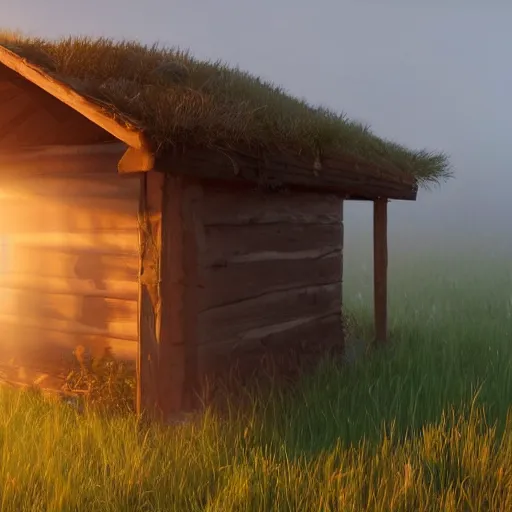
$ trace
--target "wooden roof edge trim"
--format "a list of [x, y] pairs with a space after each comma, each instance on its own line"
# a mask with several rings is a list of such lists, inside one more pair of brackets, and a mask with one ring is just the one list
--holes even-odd
[[11, 69], [30, 82], [36, 85], [63, 103], [67, 105], [127, 145], [136, 149], [150, 151], [150, 145], [143, 133], [135, 128], [122, 124], [103, 112], [99, 106], [74, 90], [72, 87], [49, 74], [41, 68], [29, 62], [4, 46], [0, 45], [0, 63]]
[[371, 195], [366, 196], [359, 194], [349, 194], [343, 197], [344, 200], [349, 201], [356, 201], [373, 202], [381, 200], [389, 201], [393, 201], [397, 200], [402, 201], [417, 201], [417, 190], [413, 190], [409, 193], [399, 194]]
[[[311, 161], [309, 166], [307, 159], [299, 156], [283, 153], [267, 155], [255, 153], [251, 154], [235, 149], [222, 150], [199, 147], [178, 151], [175, 147], [171, 153], [164, 152], [153, 158], [152, 166], [141, 166], [146, 168], [132, 168], [120, 169], [120, 172], [132, 172], [149, 171], [153, 169], [156, 159], [160, 162], [168, 162], [183, 158], [192, 153], [197, 152], [203, 155], [207, 153], [216, 157], [225, 158], [227, 164], [235, 168], [240, 165], [245, 165], [249, 161], [261, 168], [270, 167], [295, 168], [310, 172], [320, 177], [323, 171], [357, 173], [361, 176], [373, 178], [378, 177], [383, 181], [400, 184], [413, 189], [417, 187], [417, 181], [414, 176], [398, 168], [385, 167], [370, 163], [362, 159], [353, 158], [338, 158], [330, 155], [321, 162]], [[135, 152], [131, 151], [131, 157], [135, 157]], [[140, 153], [139, 158], [145, 158]]]
[[196, 148], [181, 152], [164, 154], [157, 157], [153, 168], [158, 171], [183, 174], [202, 179], [251, 184], [270, 189], [284, 189], [289, 188], [313, 191], [324, 194], [333, 194], [344, 198], [358, 200], [374, 200], [380, 198], [415, 201], [417, 197], [418, 185], [414, 178], [400, 173], [391, 177], [389, 171], [378, 169], [365, 169], [340, 160], [338, 168], [324, 166], [318, 170], [314, 169], [313, 162], [310, 167], [305, 159], [277, 157], [256, 157], [234, 152], [226, 152], [213, 149]]

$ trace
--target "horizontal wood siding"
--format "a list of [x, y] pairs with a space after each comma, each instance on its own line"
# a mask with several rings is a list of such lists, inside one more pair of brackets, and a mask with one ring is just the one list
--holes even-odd
[[232, 193], [209, 186], [205, 189], [203, 205], [204, 227], [201, 258], [203, 291], [201, 295], [199, 321], [199, 370], [206, 373], [228, 356], [282, 347], [310, 344], [324, 344], [341, 335], [342, 249], [342, 208], [339, 198], [309, 194], [286, 194], [257, 191]]
[[249, 192], [240, 190], [232, 192], [226, 189], [219, 189], [211, 187], [204, 200], [205, 224], [209, 226], [224, 225], [271, 224], [277, 223], [300, 224], [335, 224], [340, 222], [340, 199], [334, 196], [321, 196], [313, 194], [300, 194], [288, 192], [276, 193], [264, 193], [256, 191]]
[[242, 300], [254, 299], [275, 292], [292, 292], [310, 287], [321, 287], [330, 284], [340, 276], [340, 251], [316, 259], [311, 258], [314, 263], [306, 273], [304, 267], [308, 259], [304, 257], [293, 259], [273, 259], [226, 264], [225, 266], [207, 268], [204, 277], [204, 289], [202, 305], [202, 309], [206, 310], [238, 303]]
[[3, 66], [0, 70], [0, 147], [10, 148], [17, 146], [64, 144], [73, 144], [96, 143], [114, 139], [112, 135], [82, 115], [41, 88], [7, 67]]
[[[29, 383], [41, 376], [47, 375], [40, 385], [54, 387], [61, 384], [76, 347], [82, 345], [97, 357], [109, 349], [118, 358], [134, 360], [137, 352], [138, 270], [139, 261], [138, 238], [138, 218], [139, 180], [119, 177], [108, 153], [103, 164], [99, 154], [81, 156], [79, 169], [72, 154], [61, 155], [54, 175], [48, 161], [57, 158], [50, 150], [48, 155], [43, 155], [40, 165], [33, 161], [33, 176], [26, 170], [29, 165], [22, 157], [24, 172], [16, 176], [16, 161], [10, 154], [11, 164], [0, 168], [0, 325], [3, 335], [0, 360], [0, 376], [9, 380]], [[67, 177], [64, 171], [66, 158], [72, 169]]]

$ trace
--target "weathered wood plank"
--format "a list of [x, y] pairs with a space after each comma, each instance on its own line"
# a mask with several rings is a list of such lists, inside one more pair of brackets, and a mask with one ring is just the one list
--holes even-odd
[[139, 338], [137, 360], [137, 381], [136, 404], [138, 415], [147, 414], [151, 417], [158, 418], [161, 414], [161, 396], [159, 392], [159, 384], [160, 356], [159, 352], [161, 309], [160, 284], [162, 207], [163, 201], [165, 176], [160, 173], [145, 173], [141, 178], [139, 209], [139, 243], [140, 251], [138, 332]]
[[44, 232], [25, 233], [21, 232], [15, 233], [11, 233], [2, 237], [0, 234], [0, 246], [4, 247], [12, 245], [18, 245], [29, 248], [77, 250], [87, 251], [105, 254], [137, 254], [138, 250], [137, 244], [138, 234], [138, 230], [134, 228], [130, 230], [113, 231], [109, 230], [101, 231], [94, 233]]
[[21, 94], [23, 94], [21, 90], [12, 83], [0, 77], [0, 108], [4, 109], [3, 108], [10, 103], [13, 99]]
[[[106, 173], [102, 174], [87, 172], [74, 172], [68, 166], [69, 174], [62, 175], [39, 174], [39, 167], [32, 167], [32, 175], [17, 175], [13, 173], [6, 172], [4, 167], [0, 167], [1, 198], [10, 197], [26, 200], [36, 199], [41, 200], [57, 200], [64, 203], [72, 200], [83, 201], [87, 199], [91, 200], [104, 198], [116, 201], [121, 205], [123, 200], [133, 202], [137, 198], [139, 191], [139, 185], [133, 178], [129, 179]], [[115, 209], [115, 203], [111, 210]]]
[[97, 148], [57, 148], [0, 153], [0, 199], [2, 214], [0, 218], [0, 321], [3, 343], [0, 358], [0, 374], [4, 359], [10, 353], [17, 354], [16, 366], [26, 372], [38, 372], [43, 368], [56, 383], [60, 377], [56, 373], [70, 368], [62, 365], [63, 355], [70, 355], [78, 343], [99, 355], [108, 347], [112, 348], [115, 356], [134, 359], [137, 343], [139, 251], [138, 236], [138, 180], [119, 178], [116, 168], [118, 149], [113, 146]]
[[375, 335], [377, 343], [385, 343], [387, 340], [387, 270], [388, 262], [387, 239], [387, 199], [379, 199], [374, 202], [374, 304], [375, 326]]
[[203, 291], [201, 299], [201, 306], [202, 310], [238, 302], [273, 292], [332, 283], [341, 281], [341, 251], [339, 250], [317, 259], [291, 259], [252, 261], [248, 263], [231, 263], [227, 265], [204, 269], [203, 284]]
[[56, 248], [30, 248], [19, 245], [9, 245], [7, 240], [4, 246], [0, 246], [0, 281], [5, 278], [21, 278], [23, 283], [25, 279], [49, 277], [65, 281], [70, 277], [72, 283], [82, 280], [87, 284], [91, 282], [95, 284], [98, 289], [102, 289], [104, 284], [121, 281], [135, 286], [138, 279], [138, 255], [113, 254]]
[[3, 123], [4, 119], [1, 113], [4, 109], [0, 110], [0, 123], [2, 135], [0, 139], [0, 146], [11, 147], [24, 145], [28, 146], [38, 144], [82, 144], [116, 140], [113, 136], [40, 88], [13, 72], [5, 73], [6, 68], [2, 67], [1, 73], [3, 81], [8, 80], [11, 88], [7, 94], [12, 96], [13, 92], [27, 100], [30, 117], [25, 121], [14, 126], [7, 123]]
[[64, 145], [110, 143], [116, 140], [108, 134], [83, 118], [68, 110], [64, 112], [58, 105], [53, 105], [51, 112], [33, 102], [27, 109], [27, 116], [19, 120], [16, 126], [11, 125], [9, 130], [7, 125], [0, 123], [3, 127], [0, 140], [0, 148], [26, 147], [44, 145]]
[[84, 333], [73, 333], [23, 325], [8, 322], [0, 324], [2, 331], [2, 352], [0, 358], [2, 363], [31, 366], [35, 367], [42, 363], [51, 365], [55, 363], [59, 363], [62, 358], [73, 360], [73, 352], [78, 345], [82, 346], [94, 357], [102, 357], [107, 349], [115, 357], [120, 360], [135, 361], [137, 349], [137, 342], [133, 340], [128, 340]]
[[10, 119], [2, 125], [0, 127], [0, 140], [4, 141], [5, 137], [20, 128], [19, 127], [24, 125], [28, 123], [33, 119], [34, 115], [34, 111], [31, 105], [29, 103], [23, 107], [19, 109], [16, 115], [10, 117]]
[[205, 243], [204, 266], [223, 266], [239, 263], [251, 263], [275, 260], [280, 261], [314, 258], [318, 258], [341, 251], [341, 224], [288, 224], [279, 223], [267, 225], [256, 224], [244, 226], [205, 226]]
[[167, 175], [165, 185], [165, 198], [163, 210], [162, 261], [161, 272], [162, 286], [161, 290], [162, 306], [166, 312], [162, 318], [160, 347], [162, 363], [167, 371], [161, 373], [160, 387], [166, 399], [161, 405], [165, 416], [192, 406], [197, 378], [197, 348], [198, 342], [197, 321], [200, 305], [200, 270], [204, 239], [203, 226], [203, 188], [198, 182], [184, 178]]
[[33, 103], [29, 96], [22, 94], [16, 94], [7, 104], [3, 104], [0, 115], [0, 138], [4, 132], [12, 123], [14, 124], [13, 128], [16, 128], [16, 120], [21, 114], [24, 115], [30, 114], [31, 110], [33, 113]]
[[136, 212], [133, 207], [133, 201], [129, 200], [92, 197], [83, 197], [71, 198], [67, 196], [64, 200], [53, 198], [32, 196], [23, 198], [3, 194], [0, 198], [1, 209], [0, 220], [0, 234], [21, 233], [57, 232], [62, 231], [71, 232], [91, 232], [92, 236], [95, 232], [108, 231], [114, 232], [137, 229]]
[[48, 328], [52, 325], [58, 326], [63, 325], [61, 329], [55, 327], [56, 330], [68, 331], [65, 326], [70, 326], [70, 332], [86, 333], [90, 329], [89, 333], [110, 333], [112, 338], [137, 339], [137, 302], [120, 299], [116, 299], [94, 296], [80, 296], [65, 294], [51, 294], [43, 291], [11, 289], [1, 288], [0, 293], [0, 311], [3, 318], [10, 317], [19, 324], [36, 325]]
[[[63, 175], [68, 176], [77, 173], [108, 175], [117, 176], [117, 164], [128, 146], [118, 143], [105, 143], [107, 144], [25, 147], [12, 149], [2, 148], [0, 152], [0, 176], [13, 177], [51, 176]], [[132, 181], [137, 182], [138, 180], [124, 179], [120, 182]]]
[[236, 353], [243, 359], [253, 351], [272, 350], [280, 345], [306, 344], [315, 338], [315, 329], [328, 340], [342, 339], [341, 312], [343, 216], [342, 202], [338, 197], [307, 194], [270, 193], [259, 191], [221, 189], [211, 185], [205, 188], [204, 217], [205, 221], [201, 307], [198, 326], [200, 342], [198, 361], [200, 375], [218, 359], [224, 361]]
[[137, 301], [106, 297], [82, 296], [67, 294], [55, 294], [44, 291], [8, 289], [2, 288], [0, 295], [0, 309], [3, 314], [14, 314], [18, 313], [22, 316], [44, 317], [68, 320], [76, 320], [85, 325], [90, 325], [97, 329], [101, 329], [110, 322], [136, 322], [137, 308]]
[[255, 298], [241, 301], [236, 303], [209, 309], [200, 313], [199, 318], [199, 329], [201, 343], [205, 344], [225, 342], [235, 345], [243, 343], [248, 343], [251, 339], [259, 337], [258, 330], [272, 325], [285, 323], [305, 317], [333, 313], [341, 310], [341, 283], [333, 283], [331, 284], [301, 288], [271, 293]]
[[66, 320], [50, 318], [23, 318], [17, 313], [13, 315], [0, 313], [0, 323], [16, 326], [24, 325], [37, 329], [44, 329], [73, 334], [79, 334], [94, 335], [109, 338], [115, 338], [136, 341], [137, 337], [132, 335], [134, 330], [133, 324], [121, 321], [109, 322], [107, 328], [97, 329], [93, 327], [74, 320]]
[[255, 190], [245, 190], [241, 193], [224, 188], [210, 186], [206, 188], [204, 196], [204, 226], [227, 225], [240, 225], [277, 223], [312, 224], [338, 224], [341, 219], [341, 202], [339, 198], [333, 195], [302, 194], [298, 193], [274, 192]]
[[225, 370], [228, 365], [236, 362], [242, 365], [253, 365], [259, 362], [257, 358], [266, 353], [278, 354], [287, 351], [297, 351], [304, 355], [315, 354], [319, 356], [325, 355], [327, 350], [333, 348], [343, 348], [343, 328], [341, 312], [326, 314], [322, 314], [302, 318], [266, 327], [254, 333], [258, 334], [244, 343], [233, 345], [232, 340], [212, 344], [200, 345], [198, 352], [199, 366], [201, 375], [207, 376], [211, 373]]
[[203, 225], [200, 216], [201, 186], [184, 178], [178, 178], [149, 172], [144, 179], [144, 190], [141, 200], [142, 250], [140, 324], [138, 409], [166, 419], [186, 406], [186, 390], [189, 379], [194, 379], [195, 375], [196, 325], [198, 306], [198, 228]]
[[106, 279], [98, 280], [79, 278], [65, 277], [31, 274], [21, 274], [3, 273], [0, 270], [0, 288], [12, 290], [24, 290], [36, 292], [42, 292], [46, 291], [49, 293], [109, 298], [127, 300], [133, 300], [137, 298], [138, 285], [136, 280], [130, 281], [122, 281]]
[[341, 346], [343, 342], [343, 327], [341, 314], [341, 310], [331, 314], [312, 317], [301, 318], [295, 324], [277, 326], [273, 329], [268, 329], [261, 341], [262, 345], [270, 349], [275, 348], [297, 347], [305, 349], [309, 346], [312, 351], [318, 350], [320, 351], [336, 346]]

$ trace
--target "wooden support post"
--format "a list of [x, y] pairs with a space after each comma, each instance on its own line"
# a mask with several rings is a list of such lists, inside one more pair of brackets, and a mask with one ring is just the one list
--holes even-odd
[[374, 238], [374, 307], [375, 329], [375, 339], [377, 343], [385, 343], [387, 340], [387, 272], [388, 260], [387, 237], [387, 198], [380, 198], [374, 201], [374, 216], [373, 220]]
[[165, 174], [152, 172], [143, 174], [141, 178], [139, 210], [139, 244], [140, 256], [139, 279], [138, 352], [137, 363], [137, 414], [145, 413], [154, 418], [160, 414], [160, 402], [158, 394], [160, 326], [160, 313], [161, 309], [160, 290], [160, 271], [162, 207]]
[[344, 266], [344, 240], [345, 236], [344, 221], [344, 209], [345, 201], [342, 199], [340, 207], [340, 243], [341, 247], [340, 256], [341, 261], [340, 264], [340, 278], [341, 288], [340, 297], [342, 326], [342, 330], [343, 344], [345, 341], [344, 336], [346, 324], [345, 323], [344, 309], [343, 290]]
[[161, 295], [163, 311], [161, 329], [161, 360], [162, 368], [159, 387], [162, 394], [162, 409], [165, 419], [193, 405], [191, 394], [195, 389], [197, 373], [197, 328], [199, 309], [199, 296], [201, 284], [199, 280], [200, 262], [200, 249], [203, 237], [202, 199], [203, 187], [195, 180], [184, 177], [166, 174], [165, 201], [163, 208], [162, 263], [161, 270]]
[[187, 390], [195, 376], [194, 357], [197, 343], [196, 329], [198, 310], [198, 241], [199, 231], [202, 227], [202, 219], [200, 215], [201, 187], [185, 178], [150, 171], [142, 177], [143, 182], [140, 207], [141, 258], [139, 312], [139, 344], [137, 406], [138, 413], [144, 412], [152, 417], [167, 421], [174, 415], [184, 411]]

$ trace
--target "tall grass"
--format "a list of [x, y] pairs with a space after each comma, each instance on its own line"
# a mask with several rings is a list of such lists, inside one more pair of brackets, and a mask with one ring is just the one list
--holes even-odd
[[[391, 303], [393, 348], [375, 352], [367, 359], [346, 368], [328, 360], [312, 375], [305, 376], [292, 392], [270, 386], [249, 390], [235, 403], [231, 403], [226, 417], [218, 417], [212, 410], [188, 424], [167, 428], [145, 427], [131, 417], [101, 417], [93, 412], [79, 413], [65, 404], [52, 403], [31, 393], [0, 390], [0, 490], [2, 511], [84, 510], [93, 511], [243, 511], [247, 510], [312, 511], [459, 511], [512, 511], [512, 417], [509, 404], [512, 397], [511, 286], [506, 262], [488, 261], [486, 266], [459, 262], [456, 266], [398, 263], [392, 270]], [[367, 280], [348, 275], [346, 289], [349, 306], [367, 330], [369, 289]]]

